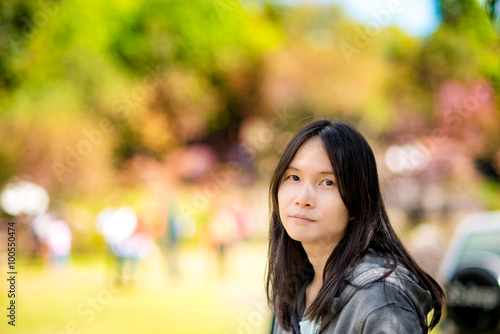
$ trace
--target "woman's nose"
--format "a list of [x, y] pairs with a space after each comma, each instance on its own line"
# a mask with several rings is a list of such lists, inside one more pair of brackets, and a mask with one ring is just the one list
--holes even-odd
[[314, 190], [310, 188], [312, 187], [309, 185], [305, 184], [300, 187], [300, 188], [298, 193], [295, 199], [295, 204], [304, 207], [314, 207], [315, 205], [315, 199]]

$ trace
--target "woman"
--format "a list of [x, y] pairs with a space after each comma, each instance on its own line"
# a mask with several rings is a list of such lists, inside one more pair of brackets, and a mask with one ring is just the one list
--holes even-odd
[[[369, 145], [362, 135], [347, 123], [318, 120], [306, 125], [291, 139], [277, 165], [270, 185], [271, 217], [267, 280], [267, 291], [268, 301], [275, 315], [273, 334], [292, 333], [296, 334], [405, 333], [426, 333], [438, 323], [441, 317], [444, 294], [438, 283], [418, 266], [401, 243], [391, 226], [380, 194], [375, 158]], [[427, 315], [433, 308], [434, 314], [428, 326]]]

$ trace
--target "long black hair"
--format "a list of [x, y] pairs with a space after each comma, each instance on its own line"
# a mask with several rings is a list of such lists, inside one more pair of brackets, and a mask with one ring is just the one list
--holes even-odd
[[400, 264], [418, 277], [424, 288], [431, 293], [434, 312], [429, 327], [434, 328], [441, 319], [444, 293], [439, 284], [416, 263], [398, 238], [392, 227], [385, 209], [380, 190], [376, 163], [372, 149], [366, 140], [356, 129], [346, 122], [334, 122], [325, 119], [311, 122], [300, 130], [287, 145], [276, 166], [270, 185], [270, 206], [271, 210], [266, 290], [268, 302], [283, 329], [291, 331], [291, 319], [299, 289], [312, 279], [314, 272], [301, 243], [290, 238], [284, 228], [279, 215], [278, 192], [284, 174], [297, 151], [306, 140], [316, 136], [321, 138], [334, 172], [341, 197], [351, 217], [344, 236], [331, 253], [326, 263], [323, 273], [323, 285], [307, 312], [307, 317], [319, 320], [330, 312], [331, 302], [349, 274], [370, 248], [391, 260], [394, 265]]

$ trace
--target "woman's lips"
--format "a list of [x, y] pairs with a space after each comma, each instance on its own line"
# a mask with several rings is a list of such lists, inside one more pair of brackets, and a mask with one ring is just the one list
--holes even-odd
[[304, 223], [311, 223], [315, 221], [316, 220], [311, 219], [307, 217], [301, 216], [290, 216], [290, 218], [294, 221]]

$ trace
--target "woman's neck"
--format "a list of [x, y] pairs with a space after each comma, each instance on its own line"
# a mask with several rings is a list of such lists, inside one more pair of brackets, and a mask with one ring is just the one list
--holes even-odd
[[318, 244], [312, 245], [303, 243], [303, 247], [314, 270], [314, 275], [313, 279], [309, 284], [306, 289], [306, 311], [312, 303], [316, 297], [323, 283], [323, 272], [327, 261], [331, 253], [335, 247], [335, 245], [331, 246], [317, 245]]

